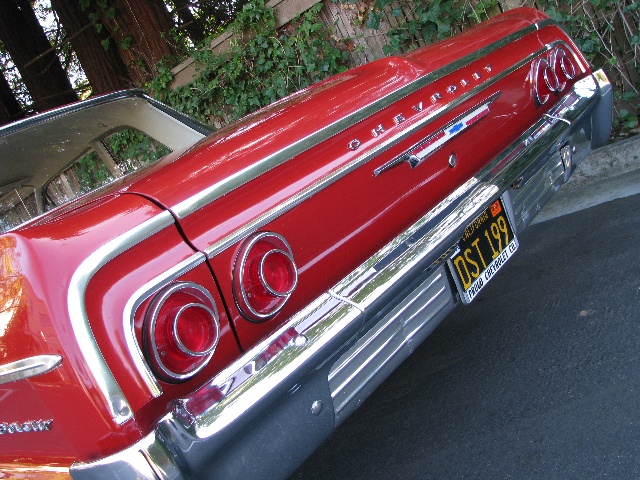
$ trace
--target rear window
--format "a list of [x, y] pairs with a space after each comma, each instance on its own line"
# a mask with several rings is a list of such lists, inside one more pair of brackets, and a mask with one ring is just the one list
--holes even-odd
[[3, 197], [0, 203], [0, 234], [18, 226], [28, 220], [38, 215], [38, 210], [36, 204], [34, 192], [27, 196], [23, 196], [16, 190]]
[[151, 165], [172, 151], [170, 148], [138, 130], [130, 127], [125, 127], [111, 133], [87, 147], [87, 150], [60, 173], [53, 177], [44, 187], [42, 192], [33, 191], [26, 194], [24, 188], [20, 191], [16, 190], [5, 195], [0, 203], [0, 233], [9, 230], [51, 209], [69, 202], [80, 196], [98, 189], [122, 177]]

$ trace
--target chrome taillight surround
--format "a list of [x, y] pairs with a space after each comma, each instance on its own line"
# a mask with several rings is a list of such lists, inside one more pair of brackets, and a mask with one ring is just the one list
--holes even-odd
[[[221, 333], [218, 311], [212, 296], [207, 289], [193, 282], [182, 282], [169, 285], [156, 294], [146, 312], [142, 334], [143, 348], [147, 359], [154, 373], [163, 380], [172, 382], [188, 380], [205, 367], [216, 349]], [[191, 338], [184, 338], [185, 326], [180, 326], [181, 322], [187, 322], [190, 315], [194, 318]], [[182, 368], [176, 368], [176, 365], [186, 365]], [[160, 344], [159, 339], [164, 340]]]
[[235, 302], [243, 316], [252, 321], [264, 321], [276, 315], [284, 306], [297, 286], [298, 274], [291, 247], [282, 236], [271, 232], [258, 232], [244, 241], [237, 255], [233, 273], [233, 290]]
[[550, 53], [550, 64], [555, 73], [558, 78], [559, 84], [561, 84], [561, 90], [564, 90], [568, 81], [574, 79], [577, 73], [576, 66], [570, 57], [565, 48], [561, 47], [555, 47]]
[[567, 51], [568, 47], [562, 46], [554, 46], [547, 54], [545, 58], [538, 58], [532, 62], [529, 75], [533, 100], [538, 107], [544, 105], [552, 95], [556, 95], [565, 90], [569, 81], [575, 78], [577, 69], [573, 59], [571, 58], [576, 56], [571, 51]]

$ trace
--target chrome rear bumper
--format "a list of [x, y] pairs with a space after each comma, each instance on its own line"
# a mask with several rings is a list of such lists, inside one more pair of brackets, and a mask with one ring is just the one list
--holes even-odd
[[180, 400], [150, 435], [123, 452], [95, 462], [71, 466], [73, 478], [285, 478], [397, 367], [458, 303], [458, 297], [445, 262], [465, 227], [497, 197], [501, 196], [517, 233], [521, 232], [587, 153], [607, 138], [611, 125], [611, 88], [604, 73], [598, 72], [577, 83], [556, 107], [484, 169], [334, 287], [288, 321], [286, 325], [245, 354], [190, 397]]

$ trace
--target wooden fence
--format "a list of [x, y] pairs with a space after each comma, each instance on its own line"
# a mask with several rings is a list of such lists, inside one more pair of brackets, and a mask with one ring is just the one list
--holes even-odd
[[[319, 2], [323, 2], [323, 8], [320, 14], [320, 19], [334, 34], [336, 41], [344, 42], [349, 55], [349, 66], [358, 66], [379, 58], [384, 57], [383, 47], [388, 44], [387, 32], [408, 20], [413, 20], [412, 1], [402, 0], [396, 1], [382, 14], [379, 29], [372, 29], [366, 28], [365, 23], [373, 2], [369, 0], [359, 0], [355, 3], [334, 2], [330, 0], [270, 0], [266, 5], [274, 9], [276, 18], [276, 27], [281, 27]], [[192, 59], [188, 59], [171, 70], [174, 76], [173, 88], [189, 84], [197, 71]], [[227, 32], [212, 41], [209, 48], [213, 51], [222, 54], [227, 51], [234, 36]], [[498, 3], [498, 8], [491, 13], [512, 8], [524, 3], [520, 0], [505, 0]], [[480, 0], [465, 0], [471, 10]], [[391, 14], [392, 9], [403, 12], [398, 17]]]

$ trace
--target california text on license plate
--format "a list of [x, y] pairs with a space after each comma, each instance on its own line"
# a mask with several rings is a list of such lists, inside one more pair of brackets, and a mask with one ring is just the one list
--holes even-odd
[[466, 228], [456, 250], [448, 261], [462, 299], [465, 304], [470, 303], [480, 291], [513, 254], [518, 249], [518, 242], [509, 223], [502, 201], [498, 199]]

